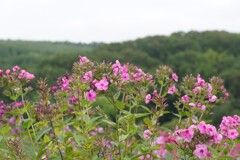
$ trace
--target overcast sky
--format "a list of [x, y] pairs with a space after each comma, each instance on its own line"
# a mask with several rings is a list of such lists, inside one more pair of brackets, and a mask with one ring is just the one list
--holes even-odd
[[227, 30], [225, 31], [240, 33], [240, 0], [0, 0], [0, 39], [46, 40], [57, 41], [87, 42], [112, 42], [130, 40], [150, 35], [168, 35], [177, 31], [186, 31], [195, 30], [199, 31], [208, 30]]

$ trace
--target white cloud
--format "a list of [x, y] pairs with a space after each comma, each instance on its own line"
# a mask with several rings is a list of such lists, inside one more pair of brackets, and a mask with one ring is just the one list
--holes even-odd
[[43, 40], [66, 40], [78, 42], [84, 42], [101, 41], [108, 42], [132, 39], [149, 35], [164, 34], [169, 34], [176, 31], [203, 30], [226, 30], [232, 32], [240, 32], [240, 0], [150, 0], [20, 0], [1, 0], [0, 5], [0, 39], [20, 39]]

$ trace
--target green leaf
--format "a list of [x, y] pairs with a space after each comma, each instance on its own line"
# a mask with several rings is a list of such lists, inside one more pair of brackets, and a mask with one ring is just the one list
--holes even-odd
[[174, 160], [174, 156], [168, 152], [166, 154], [166, 158], [165, 156], [166, 160]]
[[45, 134], [51, 130], [53, 128], [49, 127], [48, 128], [44, 128], [37, 132], [37, 135], [36, 138], [37, 136], [36, 141], [37, 141]]
[[116, 126], [116, 123], [110, 120], [106, 119], [105, 119], [102, 121], [114, 127]]
[[85, 99], [81, 101], [81, 106], [83, 106], [83, 107], [87, 105], [89, 102], [89, 101]]
[[124, 103], [118, 100], [116, 102], [116, 107], [121, 110], [125, 109], [124, 108]]
[[33, 120], [28, 118], [29, 119], [25, 119], [23, 123], [23, 126], [27, 129], [33, 124]]
[[0, 143], [2, 141], [3, 137], [4, 136], [0, 135]]
[[114, 101], [118, 101], [117, 100], [119, 97], [121, 93], [120, 91], [116, 93], [113, 97]]
[[3, 135], [11, 130], [11, 127], [7, 125], [8, 126], [3, 127], [1, 130], [1, 134]]
[[124, 141], [126, 139], [128, 139], [126, 138], [130, 135], [128, 134], [126, 135], [122, 135], [119, 137], [120, 141]]

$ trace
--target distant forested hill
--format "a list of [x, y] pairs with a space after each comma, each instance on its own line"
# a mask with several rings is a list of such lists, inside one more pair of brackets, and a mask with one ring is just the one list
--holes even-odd
[[198, 32], [192, 31], [187, 33], [181, 32], [174, 33], [169, 36], [151, 36], [131, 41], [107, 44], [101, 43], [84, 44], [80, 43], [60, 42], [45, 42], [0, 40], [0, 67], [5, 69], [11, 66], [16, 65], [26, 68], [39, 76], [47, 77], [52, 85], [56, 77], [70, 70], [72, 62], [77, 60], [77, 54], [85, 55], [93, 60], [100, 61], [114, 61], [117, 59], [123, 62], [129, 62], [137, 65], [147, 71], [154, 73], [155, 69], [160, 65], [169, 65], [181, 76], [192, 73], [193, 74], [201, 73], [205, 79], [215, 75], [219, 76], [225, 80], [225, 83], [232, 97], [230, 102], [223, 107], [219, 107], [218, 110], [221, 115], [231, 113], [236, 113], [240, 111], [240, 41], [240, 34], [230, 33], [222, 31], [212, 31]]

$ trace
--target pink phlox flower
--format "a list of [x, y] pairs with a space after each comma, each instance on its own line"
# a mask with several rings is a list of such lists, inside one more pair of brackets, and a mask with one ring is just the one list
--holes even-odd
[[86, 99], [89, 101], [96, 101], [96, 92], [92, 89], [88, 92], [86, 92]]
[[188, 95], [184, 95], [181, 99], [182, 102], [185, 103], [189, 101], [189, 96]]
[[174, 86], [170, 87], [168, 90], [168, 94], [172, 94], [171, 95], [175, 93], [177, 90], [178, 89]]
[[17, 71], [21, 68], [19, 66], [15, 66], [11, 69], [15, 72]]
[[232, 130], [228, 130], [228, 134], [227, 137], [232, 140], [237, 138], [239, 135], [238, 131], [235, 129], [230, 129]]
[[87, 57], [83, 56], [79, 56], [79, 60], [80, 64], [83, 64], [89, 62], [89, 59]]
[[3, 70], [0, 69], [0, 76], [3, 76]]
[[207, 88], [209, 94], [210, 93], [211, 93], [213, 89], [211, 84], [208, 84], [208, 90]]
[[105, 92], [108, 88], [108, 84], [109, 84], [106, 78], [103, 78], [103, 79], [96, 83], [95, 86], [99, 91], [105, 90]]
[[7, 69], [5, 72], [6, 75], [10, 75], [11, 74], [11, 70]]
[[82, 80], [85, 82], [90, 81], [88, 80], [92, 79], [92, 71], [88, 71], [90, 72], [86, 72], [84, 75]]
[[224, 98], [226, 101], [229, 97], [229, 93], [225, 92], [227, 93], [224, 93]]
[[151, 100], [151, 95], [149, 94], [147, 94], [145, 98], [145, 103], [148, 104]]
[[207, 124], [203, 121], [201, 121], [198, 125], [198, 130], [199, 130], [201, 134], [206, 134], [207, 132]]
[[144, 139], [149, 139], [150, 137], [153, 133], [148, 129], [144, 131], [143, 135]]
[[195, 94], [198, 94], [199, 92], [198, 87], [196, 87], [191, 91]]
[[210, 102], [215, 102], [217, 99], [218, 98], [214, 95], [210, 94], [208, 96]]
[[76, 97], [74, 96], [69, 98], [68, 99], [68, 103], [71, 104], [78, 102], [80, 100]]
[[68, 89], [69, 85], [69, 80], [65, 77], [63, 77], [62, 80], [62, 89], [64, 90]]
[[124, 83], [124, 81], [129, 81], [130, 79], [130, 77], [128, 73], [122, 73], [121, 75], [121, 79]]
[[28, 81], [34, 79], [35, 78], [34, 74], [32, 74], [30, 73], [25, 70], [21, 70], [18, 76], [19, 79], [23, 79], [24, 78]]
[[194, 103], [189, 103], [189, 106], [194, 107], [197, 105]]
[[153, 93], [154, 97], [155, 96], [158, 94], [157, 90], [154, 90]]
[[195, 127], [191, 126], [193, 127], [189, 127], [188, 129], [183, 129], [182, 131], [182, 135], [183, 139], [187, 142], [191, 142], [191, 141], [194, 136], [194, 131]]
[[197, 79], [196, 86], [204, 87], [205, 85], [205, 80], [202, 79], [200, 75], [201, 74], [198, 74]]
[[199, 101], [196, 106], [203, 111], [207, 110], [206, 109], [206, 106], [201, 104]]
[[211, 154], [208, 150], [207, 146], [204, 144], [199, 144], [195, 146], [197, 147], [196, 148], [193, 152], [194, 155], [201, 159], [203, 159], [207, 157], [211, 157]]
[[220, 143], [223, 137], [221, 134], [216, 133], [216, 134], [213, 135], [214, 144], [215, 143], [217, 144]]
[[173, 73], [172, 75], [172, 79], [176, 82], [178, 82], [178, 77], [176, 73]]
[[218, 133], [217, 132], [217, 131], [215, 126], [208, 124], [206, 126], [206, 134], [210, 136], [210, 137]]

